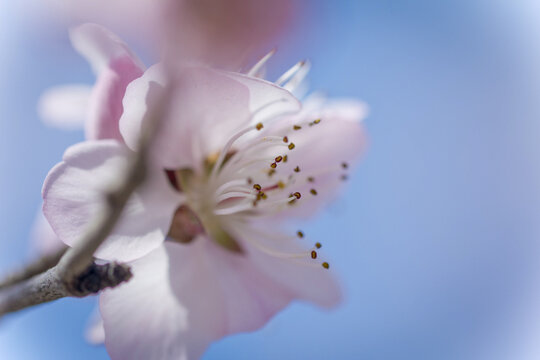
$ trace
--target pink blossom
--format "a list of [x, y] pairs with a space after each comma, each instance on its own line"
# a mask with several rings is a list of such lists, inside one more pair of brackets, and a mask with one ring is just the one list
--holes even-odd
[[[311, 98], [304, 108], [292, 93], [305, 74], [305, 63], [296, 66], [275, 84], [255, 77], [262, 62], [246, 75], [214, 70], [199, 66], [184, 67], [175, 79], [177, 85], [163, 126], [156, 139], [148, 180], [129, 201], [120, 221], [96, 254], [99, 259], [128, 261], [135, 275], [131, 281], [101, 295], [100, 304], [107, 350], [113, 359], [192, 359], [200, 357], [209, 343], [228, 334], [258, 329], [293, 300], [309, 301], [324, 307], [334, 306], [340, 301], [340, 292], [327, 262], [320, 259], [320, 244], [307, 245], [302, 233], [290, 234], [285, 223], [299, 216], [307, 216], [332, 199], [364, 147], [364, 135], [360, 120], [365, 114], [365, 107], [356, 101], [340, 102], [329, 105], [320, 98]], [[61, 162], [50, 171], [43, 188], [44, 212], [56, 234], [68, 245], [74, 245], [90, 220], [102, 210], [102, 193], [127, 166], [129, 157], [135, 147], [147, 113], [167, 82], [159, 63], [130, 83], [125, 92], [119, 126], [120, 138], [91, 140], [69, 147]]]

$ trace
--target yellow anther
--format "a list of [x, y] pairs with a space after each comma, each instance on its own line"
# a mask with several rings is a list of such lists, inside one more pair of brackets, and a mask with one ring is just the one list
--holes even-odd
[[294, 194], [293, 192], [293, 196], [297, 197], [296, 198], [296, 199], [300, 199], [301, 197], [301, 193], [299, 192], [295, 192]]
[[263, 128], [263, 124], [260, 122], [256, 124], [256, 128], [257, 130], [261, 130]]
[[317, 119], [312, 122], [315, 124], [319, 124], [321, 121], [321, 119]]
[[322, 244], [318, 242], [315, 244], [315, 246], [318, 250], [319, 249], [322, 247]]
[[312, 259], [316, 259], [317, 257], [317, 252], [313, 250], [312, 252], [311, 250], [311, 257]]
[[281, 156], [277, 156], [275, 159], [275, 162], [278, 163], [282, 161], [283, 160], [283, 156], [279, 155]]
[[295, 144], [294, 143], [290, 143], [288, 146], [289, 150], [291, 150], [295, 148]]
[[271, 169], [269, 170], [268, 171], [268, 176], [271, 177], [276, 171], [277, 170]]
[[280, 179], [277, 184], [278, 188], [283, 189], [286, 187], [285, 183], [283, 183]]
[[253, 187], [255, 190], [260, 191], [261, 191], [262, 188], [260, 184], [254, 184]]
[[311, 176], [307, 178], [307, 181], [313, 183], [315, 181], [314, 177], [311, 177]]
[[300, 172], [300, 170], [299, 166], [296, 166], [294, 169], [295, 172]]
[[294, 125], [293, 128], [293, 130], [300, 130], [301, 128], [302, 127], [298, 125]]
[[322, 265], [323, 268], [328, 269], [329, 269], [330, 265], [329, 267], [329, 263], [325, 262], [323, 262]]
[[317, 195], [317, 191], [315, 189], [311, 189], [310, 192], [312, 195]]
[[299, 230], [298, 232], [297, 230], [297, 236], [300, 238], [304, 238], [304, 234], [303, 232]]
[[284, 136], [283, 138], [283, 142], [285, 143], [289, 143], [287, 142], [289, 141], [287, 136]]
[[270, 166], [273, 170], [274, 169], [277, 167], [277, 163], [275, 162], [274, 162], [270, 164]]
[[288, 161], [288, 157], [289, 156], [285, 155], [283, 157], [283, 162], [286, 163]]

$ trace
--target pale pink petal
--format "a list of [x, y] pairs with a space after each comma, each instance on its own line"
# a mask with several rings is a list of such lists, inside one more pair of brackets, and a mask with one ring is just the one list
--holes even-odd
[[87, 118], [91, 91], [91, 87], [86, 85], [74, 84], [58, 86], [47, 89], [40, 97], [38, 105], [38, 113], [45, 124], [54, 127], [67, 130], [75, 130], [82, 129]]
[[95, 73], [99, 75], [103, 69], [109, 67], [111, 61], [118, 58], [128, 57], [141, 69], [145, 68], [141, 61], [134, 55], [126, 44], [117, 36], [105, 28], [99, 25], [90, 23], [86, 23], [70, 30], [70, 38], [73, 46], [81, 55], [87, 59]]
[[84, 335], [87, 342], [93, 345], [102, 345], [105, 341], [105, 334], [103, 322], [101, 315], [97, 307], [92, 314], [90, 318]]
[[[366, 139], [364, 129], [361, 120], [365, 117], [367, 110], [364, 104], [357, 101], [348, 100], [319, 104], [313, 104], [307, 103], [304, 110], [297, 116], [281, 120], [277, 131], [278, 135], [288, 135], [289, 141], [295, 144], [295, 148], [287, 152], [288, 162], [279, 164], [276, 178], [294, 173], [297, 180], [287, 189], [292, 192], [297, 191], [302, 194], [301, 199], [278, 215], [288, 217], [294, 214], [302, 216], [311, 216], [336, 197], [337, 193], [362, 154], [366, 146]], [[301, 129], [296, 131], [292, 130], [293, 124], [301, 124]], [[308, 125], [316, 119], [322, 120], [318, 124]], [[292, 171], [297, 165], [300, 169], [299, 174]], [[307, 178], [314, 178], [311, 183]], [[315, 190], [316, 195], [312, 194], [311, 190]]]
[[[156, 143], [160, 163], [167, 168], [191, 167], [202, 164], [203, 158], [219, 151], [234, 134], [254, 123], [281, 114], [293, 113], [300, 109], [300, 103], [287, 91], [263, 80], [232, 73], [221, 72], [204, 68], [185, 68], [176, 80], [178, 85], [172, 101], [170, 112]], [[146, 101], [149, 97], [150, 82], [163, 83], [160, 69], [151, 69], [145, 75], [128, 86], [124, 103], [125, 112], [120, 121], [121, 132], [128, 146], [134, 147], [140, 131], [140, 125], [147, 110]]]
[[139, 59], [131, 52], [126, 44], [110, 31], [96, 24], [85, 24], [71, 30], [70, 35], [74, 47], [81, 55], [87, 59], [97, 75], [97, 81], [93, 89], [88, 108], [88, 120], [85, 127], [87, 139], [105, 139], [109, 138], [122, 141], [118, 123], [123, 111], [122, 101], [128, 84], [142, 75], [145, 68]]
[[[334, 305], [339, 298], [339, 291], [332, 280], [327, 280], [328, 272], [321, 268], [307, 268], [297, 265], [284, 265], [285, 261], [259, 254], [247, 247], [247, 255], [239, 255], [226, 250], [205, 238], [200, 238], [187, 245], [171, 243], [143, 258], [131, 263], [134, 276], [132, 280], [116, 289], [105, 292], [101, 298], [101, 309], [104, 321], [107, 347], [112, 359], [142, 359], [148, 360], [198, 359], [210, 343], [229, 334], [256, 330], [265, 324], [270, 318], [296, 298], [312, 301], [329, 306]], [[274, 274], [268, 269], [273, 265]], [[315, 287], [306, 290], [306, 285]], [[326, 293], [322, 298], [319, 293]]]
[[[57, 164], [49, 173], [43, 186], [44, 212], [52, 227], [61, 240], [68, 245], [73, 245], [79, 240], [90, 222], [103, 211], [105, 204], [103, 195], [111, 186], [116, 184], [127, 168], [130, 151], [127, 147], [113, 140], [83, 142], [68, 148], [61, 163]], [[144, 255], [161, 244], [167, 233], [175, 210], [182, 200], [181, 196], [172, 189], [163, 171], [151, 168], [148, 181], [133, 194], [127, 205], [119, 222], [109, 237], [96, 252], [96, 257], [108, 260], [130, 261]]]

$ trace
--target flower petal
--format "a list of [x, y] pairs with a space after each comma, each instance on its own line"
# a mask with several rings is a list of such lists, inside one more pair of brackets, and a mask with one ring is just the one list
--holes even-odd
[[57, 236], [54, 232], [47, 220], [44, 216], [41, 208], [34, 221], [31, 236], [32, 246], [32, 252], [34, 252], [39, 256], [47, 255], [51, 255], [55, 253], [65, 246], [63, 242], [59, 240]]
[[[115, 289], [104, 292], [101, 297], [101, 310], [104, 320], [107, 348], [112, 359], [161, 359], [198, 359], [211, 342], [232, 333], [256, 330], [265, 324], [274, 314], [282, 309], [300, 294], [301, 299], [311, 300], [317, 297], [305, 291], [305, 285], [328, 291], [324, 269], [312, 269], [308, 274], [303, 268], [285, 267], [292, 271], [300, 271], [297, 275], [280, 270], [281, 262], [263, 255], [262, 259], [265, 263], [260, 267], [256, 262], [262, 258], [235, 254], [204, 238], [200, 238], [186, 245], [171, 243], [130, 264], [135, 275], [131, 281]], [[266, 271], [269, 264], [273, 264], [273, 276]], [[285, 278], [291, 274], [295, 281]], [[332, 285], [329, 291], [335, 291]]]
[[[222, 72], [200, 67], [185, 68], [176, 78], [177, 86], [168, 117], [156, 142], [159, 160], [164, 167], [171, 168], [191, 167], [200, 165], [205, 157], [221, 150], [229, 139], [236, 133], [254, 123], [278, 114], [291, 113], [300, 110], [300, 104], [296, 98], [287, 91], [263, 80], [237, 74]], [[134, 148], [140, 129], [140, 125], [149, 106], [142, 105], [149, 96], [150, 82], [163, 83], [159, 70], [152, 70], [150, 74], [146, 74], [128, 86], [124, 103], [125, 113], [120, 120], [121, 132], [128, 146]]]
[[102, 70], [107, 68], [112, 60], [123, 57], [128, 57], [141, 69], [145, 68], [141, 61], [134, 55], [126, 44], [117, 36], [105, 28], [99, 25], [90, 23], [86, 23], [70, 30], [70, 38], [73, 46], [91, 65], [96, 75], [100, 74]]
[[86, 85], [74, 84], [69, 85], [58, 86], [47, 89], [41, 96], [38, 105], [38, 113], [44, 123], [50, 126], [62, 129], [71, 130], [83, 129], [88, 113], [89, 101], [92, 88]]
[[[83, 142], [68, 148], [61, 163], [57, 164], [49, 173], [43, 186], [44, 213], [56, 234], [65, 243], [71, 246], [79, 240], [88, 226], [105, 207], [104, 192], [119, 181], [119, 176], [127, 169], [130, 152], [124, 145], [112, 140]], [[137, 258], [156, 248], [164, 240], [169, 228], [173, 213], [182, 200], [181, 196], [170, 186], [163, 171], [150, 169], [149, 177], [145, 184], [134, 193], [125, 208], [122, 217], [108, 238], [96, 252], [96, 257], [107, 260], [129, 261]]]
[[[302, 198], [279, 215], [288, 217], [294, 214], [301, 216], [311, 216], [336, 197], [336, 193], [342, 186], [343, 181], [364, 151], [366, 144], [365, 132], [361, 120], [365, 117], [367, 110], [363, 103], [352, 100], [337, 101], [320, 103], [317, 98], [307, 102], [303, 110], [299, 115], [282, 120], [277, 128], [280, 136], [287, 135], [290, 142], [295, 144], [294, 149], [287, 152], [289, 162], [279, 164], [276, 178], [290, 174], [295, 174], [297, 181], [285, 190], [290, 191], [297, 191], [302, 194]], [[296, 131], [291, 129], [294, 124], [301, 124], [301, 129]], [[317, 124], [311, 123], [318, 119], [322, 120]], [[294, 172], [296, 165], [300, 171]], [[316, 194], [311, 194], [314, 189]]]
[[142, 75], [145, 68], [139, 59], [132, 53], [124, 42], [108, 30], [96, 24], [85, 24], [71, 30], [70, 35], [74, 48], [84, 57], [88, 60], [97, 76], [97, 81], [93, 89], [88, 108], [88, 120], [86, 124], [86, 135], [88, 139], [105, 139], [109, 138], [123, 141], [118, 127], [119, 119], [123, 112], [122, 100], [129, 83]]

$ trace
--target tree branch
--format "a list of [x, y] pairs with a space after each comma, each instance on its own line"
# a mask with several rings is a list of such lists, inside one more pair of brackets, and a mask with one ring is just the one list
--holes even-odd
[[[132, 194], [144, 181], [147, 169], [147, 157], [155, 135], [161, 123], [164, 113], [168, 108], [172, 86], [168, 85], [161, 93], [147, 113], [143, 123], [137, 151], [134, 155], [129, 168], [124, 174], [119, 184], [104, 195], [105, 208], [94, 220], [80, 240], [62, 256], [57, 264], [45, 272], [18, 282], [11, 281], [12, 285], [5, 288], [0, 288], [0, 316], [32, 306], [69, 296], [76, 297], [82, 297], [96, 293], [108, 287], [113, 287], [131, 278], [132, 274], [127, 266], [115, 263], [100, 265], [94, 264], [94, 253], [105, 240], [113, 229], [120, 217], [125, 206]], [[156, 88], [157, 84], [151, 83], [150, 86]]]
[[10, 274], [1, 281], [0, 282], [0, 290], [4, 289], [17, 283], [23, 281], [48, 270], [57, 264], [62, 257], [65, 253], [68, 248], [64, 246], [62, 248], [51, 254], [46, 255], [40, 258], [36, 259], [22, 268], [17, 270]]

